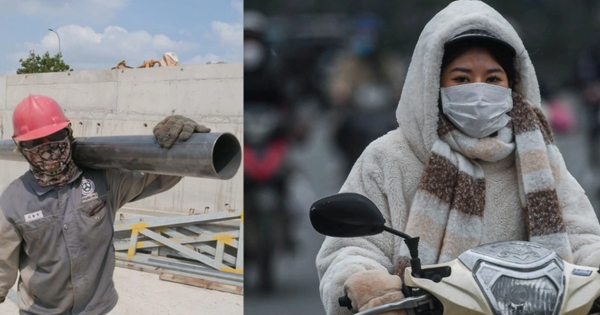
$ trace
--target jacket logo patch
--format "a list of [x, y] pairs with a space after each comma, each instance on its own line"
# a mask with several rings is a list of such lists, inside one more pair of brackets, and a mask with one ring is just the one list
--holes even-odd
[[95, 185], [93, 181], [84, 178], [82, 181], [82, 186], [81, 184], [82, 190], [82, 202], [87, 202], [95, 199], [98, 198], [98, 194], [94, 192], [95, 190]]
[[95, 186], [94, 182], [88, 179], [83, 179], [82, 182], [82, 194], [85, 195], [91, 195], [95, 190]]
[[27, 214], [24, 215], [25, 221], [28, 222], [34, 221], [40, 219], [44, 217], [42, 210], [41, 210], [35, 212]]

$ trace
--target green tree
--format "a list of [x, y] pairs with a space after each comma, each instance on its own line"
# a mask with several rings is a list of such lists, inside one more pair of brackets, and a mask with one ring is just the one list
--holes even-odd
[[37, 55], [34, 50], [31, 50], [28, 59], [20, 59], [21, 67], [17, 70], [17, 74], [37, 73], [56, 72], [73, 71], [73, 69], [67, 64], [62, 59], [62, 53], [58, 53], [52, 57], [48, 51], [43, 55]]

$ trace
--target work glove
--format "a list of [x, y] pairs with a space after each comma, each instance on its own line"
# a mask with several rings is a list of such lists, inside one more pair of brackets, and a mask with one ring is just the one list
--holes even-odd
[[153, 132], [161, 148], [171, 148], [174, 143], [178, 140], [185, 141], [190, 138], [193, 133], [207, 133], [211, 131], [211, 129], [194, 121], [181, 115], [174, 115], [166, 117], [153, 128]]
[[[397, 301], [403, 298], [402, 289], [402, 282], [399, 276], [389, 274], [388, 272], [380, 270], [368, 270], [355, 273], [348, 278], [344, 284], [344, 290], [348, 297], [352, 302], [352, 308], [360, 312], [382, 305]], [[380, 314], [384, 315], [406, 315], [406, 310], [395, 310]]]

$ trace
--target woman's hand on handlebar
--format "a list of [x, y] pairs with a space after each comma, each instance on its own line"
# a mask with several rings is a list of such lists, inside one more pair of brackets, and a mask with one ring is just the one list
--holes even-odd
[[[350, 276], [344, 284], [344, 290], [348, 297], [352, 302], [352, 309], [359, 311], [364, 311], [382, 305], [397, 301], [403, 298], [402, 289], [402, 282], [399, 276], [391, 275], [386, 271], [378, 270], [369, 270], [356, 273]], [[397, 310], [384, 313], [381, 315], [406, 315], [406, 310]]]

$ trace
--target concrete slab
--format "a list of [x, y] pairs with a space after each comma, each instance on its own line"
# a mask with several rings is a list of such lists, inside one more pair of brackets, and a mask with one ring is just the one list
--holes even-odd
[[[8, 86], [6, 96], [6, 109], [13, 110], [19, 102], [30, 94], [41, 94], [49, 96], [56, 100], [65, 110], [66, 114], [69, 115], [71, 111], [83, 113], [96, 112], [109, 113], [115, 110], [117, 105], [117, 82], [72, 83], [60, 83], [48, 84]], [[73, 114], [69, 116], [75, 118]]]
[[158, 78], [152, 81], [146, 80], [141, 82], [135, 81], [122, 81], [118, 87], [118, 112], [137, 114], [178, 114], [182, 115], [199, 114], [203, 116], [220, 116], [243, 115], [243, 78], [241, 77], [226, 80], [217, 78], [207, 79], [194, 78], [185, 80], [173, 80], [166, 82]]

